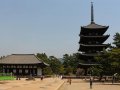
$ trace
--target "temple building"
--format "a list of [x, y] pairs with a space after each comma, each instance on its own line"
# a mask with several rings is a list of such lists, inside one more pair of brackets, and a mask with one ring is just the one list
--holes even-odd
[[108, 44], [104, 44], [104, 43], [108, 38], [111, 35], [104, 35], [104, 34], [107, 30], [109, 27], [110, 26], [105, 26], [99, 25], [94, 22], [94, 18], [93, 7], [93, 3], [91, 3], [91, 23], [89, 25], [85, 26], [81, 26], [81, 30], [79, 36], [80, 36], [80, 40], [79, 42], [80, 46], [78, 51], [80, 52], [80, 59], [84, 61], [85, 62], [79, 63], [78, 67], [80, 68], [84, 68], [85, 70], [85, 76], [87, 73], [87, 69], [92, 66], [97, 65], [97, 64], [94, 58], [96, 56], [99, 54], [101, 54], [102, 51], [103, 53], [103, 49], [105, 49], [110, 45]]
[[25, 76], [30, 75], [37, 76], [42, 75], [42, 69], [47, 66], [49, 65], [43, 62], [43, 61], [39, 59], [33, 54], [11, 54], [13, 55], [9, 55], [0, 59], [0, 65], [3, 73], [13, 73], [15, 75]]

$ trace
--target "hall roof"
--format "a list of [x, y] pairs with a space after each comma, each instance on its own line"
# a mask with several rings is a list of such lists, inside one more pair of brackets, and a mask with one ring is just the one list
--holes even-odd
[[48, 65], [46, 63], [42, 62], [43, 61], [39, 59], [33, 54], [11, 54], [13, 55], [9, 55], [5, 57], [4, 57], [0, 60], [0, 64], [43, 64], [46, 65], [44, 64]]

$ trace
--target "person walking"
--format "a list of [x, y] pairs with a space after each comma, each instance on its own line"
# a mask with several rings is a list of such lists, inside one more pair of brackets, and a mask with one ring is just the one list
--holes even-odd
[[69, 83], [71, 86], [71, 81], [72, 81], [70, 76]]
[[43, 75], [41, 77], [40, 75], [41, 82], [44, 78], [44, 76]]
[[92, 89], [92, 83], [93, 85], [92, 78], [92, 77], [90, 77], [90, 89]]
[[71, 77], [69, 77], [67, 81], [71, 86]]

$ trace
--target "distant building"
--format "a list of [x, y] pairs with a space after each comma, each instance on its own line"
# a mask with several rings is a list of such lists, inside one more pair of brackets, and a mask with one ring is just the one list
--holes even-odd
[[87, 69], [92, 66], [97, 65], [97, 64], [94, 58], [96, 56], [99, 54], [102, 54], [100, 53], [110, 45], [108, 44], [104, 44], [104, 43], [108, 38], [111, 35], [104, 35], [104, 34], [107, 30], [109, 27], [110, 26], [105, 26], [99, 25], [94, 22], [93, 6], [93, 3], [91, 3], [91, 23], [89, 25], [85, 26], [81, 26], [80, 36], [80, 40], [79, 42], [80, 46], [78, 51], [80, 52], [80, 60], [81, 58], [84, 62], [83, 63], [79, 63], [78, 67], [80, 68], [84, 68], [85, 70], [85, 76], [87, 73]]
[[1, 60], [0, 58], [0, 65], [2, 69], [2, 72], [5, 73], [11, 73], [11, 72], [15, 75], [19, 75], [24, 76], [31, 75], [35, 76], [42, 75], [42, 69], [47, 66], [49, 65], [43, 62], [39, 59], [33, 54], [11, 54], [13, 55], [9, 55], [5, 57], [4, 56]]

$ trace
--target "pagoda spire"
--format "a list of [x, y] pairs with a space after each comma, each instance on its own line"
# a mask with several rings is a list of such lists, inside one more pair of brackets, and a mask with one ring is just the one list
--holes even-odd
[[94, 13], [93, 2], [91, 2], [91, 24], [95, 23], [94, 22]]

